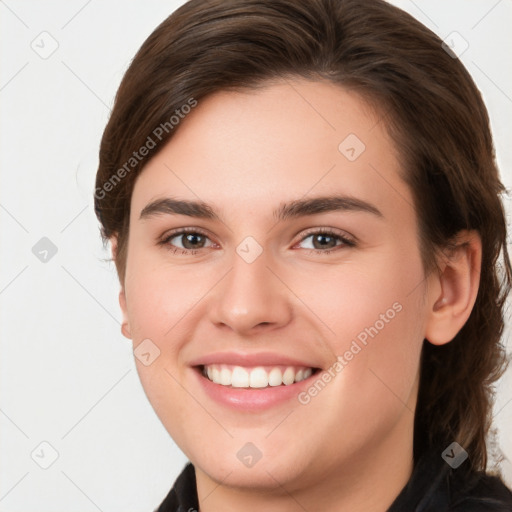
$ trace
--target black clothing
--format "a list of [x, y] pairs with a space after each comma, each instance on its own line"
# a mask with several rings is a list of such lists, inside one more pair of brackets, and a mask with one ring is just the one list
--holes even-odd
[[[466, 462], [456, 469], [452, 469], [441, 457], [442, 450], [430, 452], [422, 457], [415, 466], [410, 479], [388, 510], [383, 512], [512, 512], [512, 493], [498, 477], [487, 475], [483, 473], [470, 473], [465, 467]], [[199, 512], [195, 473], [192, 463], [187, 463], [167, 496], [155, 512]]]

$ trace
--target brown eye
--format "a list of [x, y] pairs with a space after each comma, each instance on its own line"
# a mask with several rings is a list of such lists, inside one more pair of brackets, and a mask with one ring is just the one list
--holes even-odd
[[[206, 235], [200, 232], [189, 230], [191, 231], [180, 230], [182, 231], [175, 232], [166, 237], [159, 243], [170, 248], [179, 249], [183, 251], [190, 251], [209, 247], [206, 243], [210, 240]], [[212, 245], [210, 241], [210, 246]]]
[[205, 236], [195, 233], [188, 233], [186, 234], [180, 235], [181, 237], [182, 244], [185, 249], [192, 249], [203, 248], [205, 241]]
[[323, 234], [313, 235], [313, 245], [315, 249], [334, 248], [337, 244], [336, 237], [331, 236]]
[[311, 241], [303, 248], [312, 250], [313, 252], [324, 253], [330, 253], [332, 249], [337, 250], [346, 247], [355, 247], [355, 241], [341, 234], [326, 230], [318, 230], [311, 232], [301, 239], [301, 243], [311, 238]]

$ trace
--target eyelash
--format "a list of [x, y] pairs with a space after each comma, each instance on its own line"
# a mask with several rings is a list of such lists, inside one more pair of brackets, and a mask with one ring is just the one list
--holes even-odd
[[[331, 237], [339, 240], [343, 243], [334, 248], [325, 250], [315, 249], [306, 249], [311, 254], [322, 254], [327, 255], [340, 249], [344, 246], [349, 247], [355, 247], [357, 243], [353, 239], [326, 228], [312, 228], [300, 239], [298, 243], [302, 242], [312, 235], [322, 235]], [[205, 232], [197, 228], [183, 228], [177, 231], [172, 232], [157, 244], [165, 246], [176, 255], [179, 251], [181, 255], [193, 255], [205, 248], [193, 249], [186, 249], [172, 246], [169, 244], [170, 240], [180, 235], [191, 234], [189, 233], [196, 234], [209, 238]]]

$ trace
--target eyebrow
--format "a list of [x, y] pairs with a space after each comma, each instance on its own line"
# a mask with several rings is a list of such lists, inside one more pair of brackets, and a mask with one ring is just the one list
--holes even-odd
[[[338, 211], [363, 212], [372, 214], [378, 217], [384, 218], [383, 214], [377, 207], [366, 201], [353, 197], [336, 195], [294, 200], [290, 202], [281, 204], [273, 213], [274, 218], [279, 221], [284, 221], [291, 218], [295, 218], [323, 213]], [[202, 219], [221, 220], [219, 216], [209, 204], [199, 201], [180, 200], [166, 197], [151, 202], [144, 207], [140, 214], [139, 220], [161, 215], [183, 215]]]

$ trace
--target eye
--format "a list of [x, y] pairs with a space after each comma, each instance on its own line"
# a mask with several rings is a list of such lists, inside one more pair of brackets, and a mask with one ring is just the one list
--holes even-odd
[[195, 250], [201, 249], [209, 246], [206, 244], [209, 239], [206, 234], [196, 228], [185, 228], [178, 231], [174, 232], [165, 237], [165, 238], [158, 243], [161, 245], [168, 246], [169, 249], [174, 249], [174, 252], [180, 252], [183, 254], [191, 253]]
[[309, 246], [304, 248], [309, 249], [314, 253], [321, 253], [328, 254], [335, 250], [344, 246], [353, 247], [356, 245], [354, 240], [343, 234], [338, 233], [328, 229], [316, 229], [315, 231], [311, 231], [306, 236], [301, 239], [301, 243], [311, 238]]
[[[217, 245], [209, 239], [208, 235], [197, 228], [184, 228], [169, 234], [157, 244], [167, 247], [175, 253], [180, 253], [184, 255], [194, 254], [199, 250]], [[356, 244], [353, 239], [344, 234], [338, 233], [330, 229], [321, 229], [315, 228], [300, 240], [299, 244], [311, 238], [310, 247], [302, 247], [317, 255], [319, 253], [328, 254], [343, 247], [354, 247]]]

